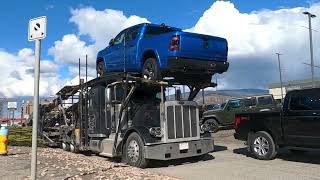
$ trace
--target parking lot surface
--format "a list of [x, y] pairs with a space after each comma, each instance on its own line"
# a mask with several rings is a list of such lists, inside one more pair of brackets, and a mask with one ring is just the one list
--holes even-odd
[[247, 157], [248, 155], [245, 147], [242, 142], [234, 139], [232, 135], [234, 131], [226, 131], [222, 132], [218, 132], [215, 136], [215, 151], [209, 155], [205, 156], [204, 160], [194, 161], [188, 159], [172, 163], [175, 165], [165, 164], [160, 167], [150, 168], [151, 171], [183, 179], [197, 180], [208, 179], [244, 179], [248, 180], [259, 179], [271, 180], [280, 179], [296, 180], [315, 179], [320, 179], [320, 151], [309, 152], [302, 154], [294, 154], [287, 150], [283, 149], [274, 160], [268, 161], [257, 160], [251, 157]]
[[[256, 179], [269, 180], [286, 179], [291, 180], [320, 179], [320, 151], [314, 151], [301, 154], [294, 154], [287, 150], [282, 150], [277, 156], [275, 160], [267, 161], [256, 160], [248, 155], [243, 142], [233, 139], [233, 130], [222, 131], [215, 134], [215, 152], [205, 156], [201, 159], [189, 158], [181, 160], [163, 161], [153, 161], [152, 167], [145, 169], [134, 168], [120, 163], [114, 160], [92, 154], [75, 154], [58, 149], [46, 148], [39, 148], [38, 177], [41, 179], [101, 179], [184, 179], [188, 180], [217, 179], [240, 179], [252, 180]], [[0, 156], [0, 179], [29, 179], [30, 167], [30, 154], [31, 148], [27, 147], [10, 147], [8, 156]]]

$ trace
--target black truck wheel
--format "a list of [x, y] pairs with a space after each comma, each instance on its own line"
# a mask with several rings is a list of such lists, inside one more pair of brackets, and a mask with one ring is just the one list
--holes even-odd
[[143, 142], [139, 135], [137, 133], [133, 132], [134, 133], [130, 134], [126, 142], [123, 155], [124, 155], [125, 160], [124, 161], [130, 165], [133, 166], [143, 168], [147, 167], [149, 160], [145, 158], [145, 151]]
[[161, 79], [161, 75], [160, 70], [158, 63], [157, 63], [155, 58], [148, 58], [144, 63], [142, 71], [142, 77], [146, 79], [153, 80], [159, 80]]
[[276, 150], [276, 146], [274, 141], [271, 135], [264, 131], [260, 131], [253, 134], [253, 135], [250, 141], [250, 150], [254, 157], [261, 160], [269, 160], [273, 159], [276, 155], [277, 154]]
[[101, 77], [105, 75], [105, 67], [103, 61], [99, 61], [101, 62], [98, 62], [97, 67], [96, 66], [98, 76]]

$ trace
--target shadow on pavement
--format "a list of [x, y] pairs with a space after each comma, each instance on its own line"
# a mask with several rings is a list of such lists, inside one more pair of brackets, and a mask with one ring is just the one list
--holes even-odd
[[163, 161], [157, 160], [153, 160], [150, 162], [150, 166], [147, 168], [157, 168], [173, 166], [177, 166], [187, 164], [197, 163], [197, 162], [213, 160], [214, 158], [213, 156], [209, 154], [205, 154], [205, 155], [193, 157], [186, 158], [173, 160]]
[[227, 150], [228, 148], [225, 146], [215, 145], [214, 148], [214, 152], [218, 152]]
[[[291, 151], [285, 148], [279, 150], [277, 155], [276, 158], [277, 159], [281, 159], [287, 161], [297, 162], [315, 164], [320, 164], [320, 150], [299, 151]], [[233, 150], [233, 153], [242, 155], [253, 158], [253, 157], [247, 150], [247, 148], [239, 148]]]

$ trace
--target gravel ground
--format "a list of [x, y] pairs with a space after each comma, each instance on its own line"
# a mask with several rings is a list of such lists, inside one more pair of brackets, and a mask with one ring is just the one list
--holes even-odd
[[[75, 154], [58, 149], [48, 148], [39, 148], [38, 154], [38, 175], [39, 179], [47, 180], [48, 179], [82, 179], [86, 180], [97, 179], [148, 179], [175, 179], [170, 177], [162, 175], [143, 169], [136, 168], [112, 161], [107, 158], [93, 155]], [[0, 179], [11, 180], [29, 179], [30, 170], [31, 148], [29, 147], [10, 147], [8, 156], [0, 156]]]
[[[202, 179], [234, 179], [253, 180], [257, 179], [268, 180], [286, 179], [295, 180], [315, 179], [320, 180], [320, 151], [314, 151], [303, 154], [294, 154], [285, 149], [280, 151], [275, 160], [267, 161], [257, 160], [249, 156], [243, 143], [234, 139], [232, 130], [222, 131], [215, 134], [215, 152], [208, 154], [201, 159], [193, 158], [188, 158], [180, 160], [164, 161], [153, 161], [152, 167], [145, 169], [141, 169], [128, 166], [107, 158], [88, 154], [75, 154], [58, 149], [46, 148], [39, 148], [38, 177], [41, 179], [126, 179], [176, 179], [172, 177], [189, 180]], [[8, 156], [0, 156], [0, 179], [18, 179], [29, 179], [30, 167], [30, 147], [10, 147]]]

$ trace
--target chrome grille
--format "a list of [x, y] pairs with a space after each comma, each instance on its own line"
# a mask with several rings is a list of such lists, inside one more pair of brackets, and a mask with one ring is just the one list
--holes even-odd
[[199, 123], [198, 110], [195, 102], [188, 101], [181, 103], [183, 102], [173, 101], [168, 101], [170, 102], [166, 102], [166, 122], [167, 138], [169, 141], [176, 140], [186, 140], [186, 137], [189, 141], [191, 139], [195, 139], [199, 137]]

